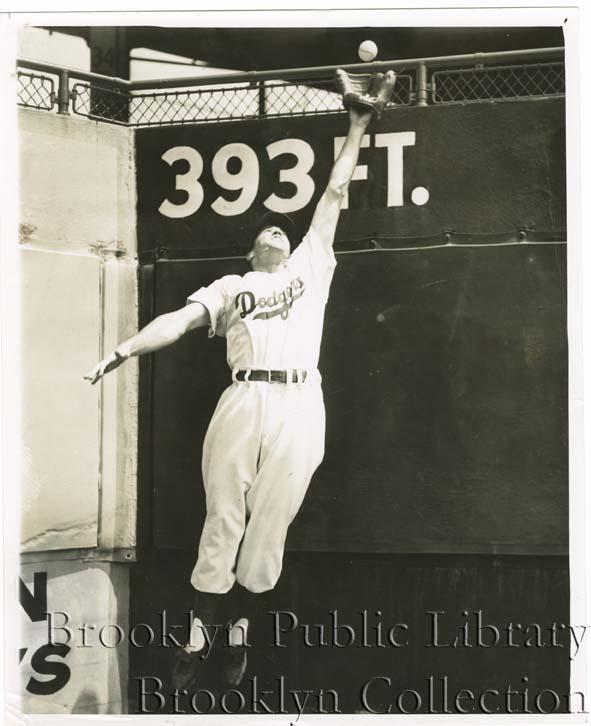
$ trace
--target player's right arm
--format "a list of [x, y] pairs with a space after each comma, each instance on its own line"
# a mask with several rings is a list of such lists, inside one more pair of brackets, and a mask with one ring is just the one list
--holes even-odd
[[131, 356], [138, 356], [156, 351], [174, 343], [190, 330], [210, 325], [210, 315], [206, 307], [198, 302], [194, 302], [178, 310], [157, 317], [134, 336], [119, 344], [115, 350], [84, 376], [91, 384], [95, 384], [107, 373], [115, 369]]
[[372, 118], [371, 111], [363, 112], [353, 108], [349, 110], [350, 127], [345, 141], [331, 171], [326, 189], [319, 201], [314, 213], [311, 223], [311, 228], [325, 245], [331, 247], [334, 238], [342, 204], [357, 163], [363, 136]]

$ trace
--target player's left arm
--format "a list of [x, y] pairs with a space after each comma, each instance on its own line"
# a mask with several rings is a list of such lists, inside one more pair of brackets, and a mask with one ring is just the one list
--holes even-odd
[[312, 218], [311, 227], [318, 239], [328, 246], [332, 246], [340, 213], [341, 206], [357, 163], [362, 139], [372, 117], [371, 111], [363, 112], [351, 107], [349, 111], [350, 121], [350, 127], [344, 144], [333, 166], [326, 189], [319, 201]]

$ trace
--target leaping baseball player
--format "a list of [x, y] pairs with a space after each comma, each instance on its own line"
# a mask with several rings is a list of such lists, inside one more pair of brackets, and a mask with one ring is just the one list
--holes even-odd
[[318, 363], [325, 308], [336, 263], [333, 243], [341, 205], [357, 163], [362, 137], [373, 116], [379, 116], [393, 93], [395, 72], [372, 76], [368, 94], [351, 87], [349, 76], [338, 70], [337, 77], [349, 115], [349, 132], [330, 174], [329, 182], [317, 205], [307, 234], [291, 255], [291, 220], [283, 215], [266, 214], [255, 231], [247, 258], [253, 269], [243, 275], [226, 275], [190, 295], [184, 308], [160, 316], [119, 346], [84, 377], [93, 384], [132, 356], [151, 353], [169, 345], [194, 328], [209, 327], [209, 336], [218, 335], [227, 339], [227, 360], [232, 372], [232, 383], [223, 393], [213, 415], [203, 445], [202, 467], [207, 513], [190, 582], [195, 590], [192, 627], [187, 645], [178, 652], [172, 676], [173, 687], [186, 688], [197, 681], [205, 657], [207, 627], [220, 622], [220, 611], [233, 612], [229, 622], [225, 678], [229, 685], [238, 685], [245, 672], [248, 627], [257, 604], [257, 594], [273, 589], [280, 575], [287, 531], [302, 502], [311, 479], [324, 456], [325, 412]]

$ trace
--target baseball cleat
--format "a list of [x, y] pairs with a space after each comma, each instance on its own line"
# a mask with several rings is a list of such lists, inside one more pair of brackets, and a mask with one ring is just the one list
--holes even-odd
[[189, 636], [189, 640], [185, 648], [178, 649], [175, 653], [175, 660], [171, 680], [173, 688], [186, 688], [195, 683], [203, 658], [204, 649], [206, 644], [204, 632], [205, 626], [200, 618], [195, 617], [192, 622]]
[[247, 654], [244, 647], [230, 647], [227, 654], [225, 654], [224, 675], [227, 685], [234, 687], [238, 686], [241, 682], [245, 673], [247, 665]]
[[229, 627], [228, 647], [224, 656], [224, 675], [227, 684], [234, 687], [240, 684], [246, 670], [247, 664], [247, 655], [246, 648], [248, 644], [247, 635], [250, 621], [246, 618], [241, 618]]
[[189, 652], [183, 648], [178, 648], [174, 655], [175, 659], [171, 676], [171, 684], [174, 689], [187, 689], [196, 684], [202, 662], [201, 652], [197, 651]]

